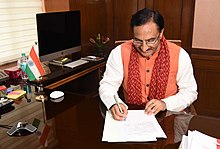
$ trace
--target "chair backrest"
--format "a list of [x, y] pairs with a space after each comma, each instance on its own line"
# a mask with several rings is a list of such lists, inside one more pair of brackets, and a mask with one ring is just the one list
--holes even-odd
[[202, 116], [196, 115], [198, 116], [194, 116], [190, 121], [189, 125], [188, 130], [195, 130], [199, 131], [208, 135], [216, 138], [220, 138], [220, 118], [210, 117], [206, 116]]
[[179, 46], [181, 46], [181, 40], [171, 40], [167, 39], [167, 41], [174, 43]]
[[[167, 39], [167, 41], [177, 44], [179, 46], [181, 46], [181, 40], [173, 40]], [[116, 40], [115, 43], [115, 45], [118, 45], [123, 43], [129, 40]]]
[[116, 39], [115, 44], [121, 44], [129, 40], [117, 40]]
[[108, 109], [107, 108], [101, 100], [99, 97], [98, 102], [99, 110], [102, 117], [105, 119], [106, 112]]

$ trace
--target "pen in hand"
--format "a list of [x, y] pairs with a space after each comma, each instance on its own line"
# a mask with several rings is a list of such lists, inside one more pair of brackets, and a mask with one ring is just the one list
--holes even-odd
[[123, 112], [121, 107], [119, 103], [116, 95], [114, 95], [114, 98], [117, 105], [119, 109], [120, 113], [124, 114], [124, 112]]

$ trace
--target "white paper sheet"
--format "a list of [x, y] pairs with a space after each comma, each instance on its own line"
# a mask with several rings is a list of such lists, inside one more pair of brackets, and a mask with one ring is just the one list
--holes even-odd
[[220, 146], [220, 145], [217, 141], [217, 138], [212, 137], [195, 130], [196, 131], [190, 131], [189, 129], [188, 134], [188, 136], [185, 136], [184, 134], [181, 144], [182, 144], [180, 148], [181, 149], [217, 149], [217, 146]]
[[127, 117], [125, 121], [120, 121], [114, 120], [112, 116], [110, 111], [106, 111], [105, 123], [103, 133], [102, 141], [113, 142], [139, 142], [152, 141], [156, 141], [157, 139], [155, 138], [166, 138], [166, 136], [156, 119], [154, 115], [149, 116], [143, 112], [145, 111], [143, 110], [129, 110], [128, 113]]

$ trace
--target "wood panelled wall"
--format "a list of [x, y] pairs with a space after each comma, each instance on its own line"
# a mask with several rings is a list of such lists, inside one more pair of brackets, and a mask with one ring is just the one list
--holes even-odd
[[[195, 103], [196, 108], [199, 114], [207, 115], [216, 116], [220, 117], [220, 92], [218, 91], [220, 87], [219, 77], [220, 75], [220, 68], [219, 64], [220, 58], [212, 58], [217, 56], [220, 57], [220, 50], [216, 51], [212, 51], [205, 49], [200, 50], [196, 49], [192, 49], [192, 36], [194, 13], [195, 0], [130, 0], [128, 1], [122, 0], [61, 0], [63, 1], [57, 0], [60, 4], [55, 6], [54, 1], [56, 0], [44, 0], [48, 2], [45, 4], [48, 11], [61, 10], [68, 5], [62, 5], [62, 3], [69, 3], [69, 8], [65, 8], [68, 10], [81, 10], [82, 26], [82, 50], [86, 53], [92, 50], [92, 45], [88, 42], [89, 38], [93, 36], [93, 34], [98, 33], [109, 36], [111, 40], [110, 44], [111, 49], [114, 45], [114, 41], [124, 39], [128, 39], [132, 38], [132, 34], [130, 26], [130, 19], [131, 15], [142, 8], [147, 7], [155, 10], [159, 10], [164, 17], [165, 21], [165, 35], [167, 39], [180, 39], [182, 43], [182, 47], [190, 53], [192, 59], [195, 72], [196, 79], [198, 84], [199, 98]], [[53, 3], [53, 6], [48, 4]]]
[[[194, 10], [194, 0], [130, 0], [128, 1], [120, 0], [64, 0], [60, 1], [56, 0], [45, 0], [46, 11], [59, 11], [64, 9], [69, 10], [80, 10], [81, 12], [82, 39], [83, 52], [88, 52], [93, 47], [88, 41], [90, 37], [94, 36], [94, 34], [100, 33], [104, 35], [109, 36], [111, 40], [110, 47], [113, 47], [116, 40], [128, 39], [132, 39], [132, 32], [130, 26], [130, 21], [131, 15], [142, 8], [147, 7], [155, 10], [159, 10], [164, 17], [165, 21], [165, 36], [169, 39], [178, 39], [182, 41], [182, 46], [189, 52], [191, 45], [191, 39], [192, 33], [191, 29], [193, 25], [192, 17]], [[69, 2], [69, 5], [65, 4]]]
[[91, 51], [93, 48], [91, 44], [89, 43], [89, 39], [90, 37], [94, 37], [94, 34], [98, 34], [99, 33], [103, 35], [107, 36], [107, 32], [106, 34], [107, 28], [107, 14], [106, 7], [107, 9], [106, 1], [104, 0], [79, 0], [70, 0], [70, 9], [73, 10], [80, 10], [81, 12], [81, 24], [82, 42], [82, 46], [85, 53], [90, 53], [90, 49]]
[[70, 10], [69, 1], [70, 0], [44, 0], [45, 10], [46, 12], [50, 12], [65, 11]]
[[198, 114], [203, 115], [218, 117], [220, 118], [220, 66], [220, 50], [197, 49], [196, 49], [192, 49], [192, 53], [191, 56], [194, 68], [195, 76], [197, 81], [198, 87], [198, 94], [199, 92], [198, 98], [195, 102], [194, 104]]
[[61, 0], [63, 1], [57, 0], [45, 0], [45, 4], [46, 12], [57, 11], [80, 10], [81, 16], [81, 34], [82, 52], [85, 53], [90, 53], [92, 48], [93, 48], [91, 44], [89, 43], [89, 39], [90, 37], [94, 37], [94, 34], [100, 33], [103, 35], [107, 36], [107, 27], [111, 24], [107, 24], [107, 8], [106, 1], [104, 0]]
[[195, 1], [193, 0], [131, 0], [127, 1], [119, 0], [112, 0], [111, 4], [111, 12], [112, 16], [108, 17], [112, 22], [112, 28], [107, 28], [113, 32], [109, 32], [111, 36], [114, 41], [119, 40], [132, 38], [132, 34], [130, 26], [130, 21], [131, 15], [135, 13], [137, 11], [145, 7], [157, 10], [164, 16], [165, 24], [165, 37], [168, 39], [177, 39], [182, 41], [182, 47], [188, 51], [189, 52], [190, 52], [193, 22], [193, 17]]

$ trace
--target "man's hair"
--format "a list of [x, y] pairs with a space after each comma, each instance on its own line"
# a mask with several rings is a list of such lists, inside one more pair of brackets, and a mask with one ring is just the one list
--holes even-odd
[[138, 11], [133, 15], [132, 16], [131, 20], [130, 25], [133, 31], [133, 27], [136, 26], [140, 26], [152, 21], [153, 22], [157, 24], [159, 32], [161, 32], [164, 27], [164, 20], [162, 15], [157, 11], [156, 11], [146, 8], [143, 9]]

